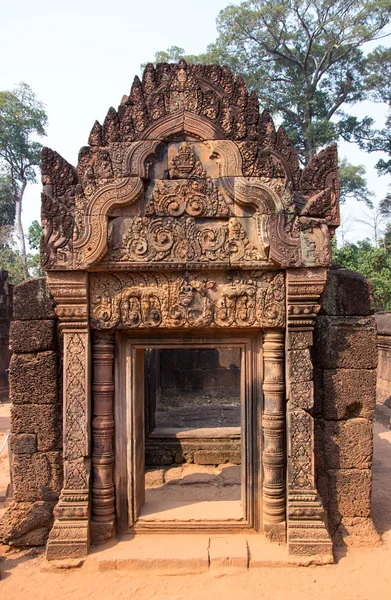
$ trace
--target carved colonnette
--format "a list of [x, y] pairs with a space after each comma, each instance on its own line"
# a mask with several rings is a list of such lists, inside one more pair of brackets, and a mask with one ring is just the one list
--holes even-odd
[[263, 350], [264, 372], [263, 390], [264, 396], [262, 418], [263, 440], [262, 466], [263, 472], [263, 528], [266, 536], [273, 541], [285, 541], [286, 529], [285, 448], [285, 400], [284, 367], [285, 358], [284, 331], [276, 329], [265, 329], [263, 336]]
[[90, 541], [89, 521], [90, 517], [90, 378], [90, 333], [88, 321], [88, 274], [80, 272], [51, 272], [48, 276], [48, 283], [56, 303], [56, 313], [60, 321], [64, 349], [63, 386], [64, 438], [63, 444], [64, 466], [64, 486], [58, 503], [54, 510], [55, 520], [47, 545], [47, 559], [83, 557], [87, 555]]
[[114, 334], [110, 332], [94, 332], [92, 340], [93, 346], [92, 358], [93, 362], [93, 381], [92, 385], [93, 403], [92, 433], [93, 437], [92, 462], [93, 477], [92, 482], [92, 508], [91, 537], [94, 544], [101, 543], [113, 536], [115, 523], [114, 505], [115, 501], [113, 476], [114, 458], [113, 440], [114, 426], [113, 406], [114, 380], [113, 366], [114, 358]]
[[287, 537], [289, 553], [296, 555], [321, 555], [326, 562], [332, 562], [332, 543], [324, 521], [324, 510], [315, 483], [314, 444], [314, 420], [312, 414], [314, 399], [312, 358], [310, 351], [313, 344], [313, 332], [316, 316], [320, 309], [319, 299], [325, 285], [327, 277], [327, 269], [299, 269], [287, 271], [287, 326], [286, 337], [287, 359], [286, 363], [287, 377], [287, 393], [288, 481], [287, 516], [288, 522]]

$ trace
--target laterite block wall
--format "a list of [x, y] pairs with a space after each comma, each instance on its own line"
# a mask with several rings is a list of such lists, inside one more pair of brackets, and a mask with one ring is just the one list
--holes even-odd
[[62, 410], [59, 392], [61, 378], [57, 348], [57, 323], [52, 300], [44, 277], [26, 281], [14, 287], [14, 320], [11, 324], [10, 345], [13, 352], [10, 365], [11, 438], [13, 478], [13, 502], [0, 524], [0, 540], [17, 546], [41, 545], [45, 543], [53, 520], [53, 510], [62, 487], [63, 477], [62, 438]]
[[316, 427], [315, 431], [317, 479], [318, 487], [327, 513], [329, 530], [336, 543], [357, 544], [372, 544], [378, 542], [378, 538], [370, 516], [372, 480], [373, 430], [376, 402], [376, 379], [377, 351], [376, 328], [372, 290], [370, 282], [356, 273], [337, 266], [329, 271], [327, 284], [322, 299], [322, 307], [316, 324], [314, 346], [315, 407]]

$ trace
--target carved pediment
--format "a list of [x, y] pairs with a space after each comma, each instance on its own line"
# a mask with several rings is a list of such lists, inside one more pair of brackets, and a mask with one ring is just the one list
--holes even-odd
[[44, 233], [42, 240], [42, 267], [48, 269], [103, 270], [161, 266], [174, 268], [180, 265], [192, 269], [209, 263], [217, 268], [269, 268], [329, 263], [330, 257], [329, 228], [334, 229], [339, 223], [336, 149], [332, 147], [322, 152], [301, 172], [298, 157], [283, 129], [275, 130], [272, 119], [266, 111], [260, 114], [256, 94], [248, 94], [242, 78], [235, 79], [227, 67], [188, 65], [182, 60], [178, 65], [147, 66], [141, 81], [136, 77], [129, 96], [125, 96], [118, 110], [111, 107], [102, 126], [96, 121], [89, 137], [89, 146], [81, 149], [76, 170], [57, 154], [44, 148], [42, 163], [44, 190], [42, 210]]

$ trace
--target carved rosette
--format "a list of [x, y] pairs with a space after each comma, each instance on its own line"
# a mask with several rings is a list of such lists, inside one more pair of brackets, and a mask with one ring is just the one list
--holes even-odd
[[287, 390], [288, 474], [288, 485], [287, 536], [289, 553], [303, 556], [321, 555], [323, 562], [333, 562], [331, 540], [324, 522], [324, 510], [315, 485], [314, 442], [314, 420], [311, 412], [314, 398], [313, 385], [313, 370], [310, 349], [313, 343], [313, 332], [316, 316], [320, 309], [319, 298], [326, 282], [327, 274], [326, 269], [298, 269], [287, 271], [287, 303], [288, 307], [287, 324]]
[[263, 384], [264, 401], [262, 417], [263, 443], [262, 463], [263, 475], [263, 487], [262, 491], [263, 509], [263, 529], [266, 536], [273, 541], [285, 541], [286, 533], [285, 468], [285, 400], [284, 369], [284, 330], [265, 329], [263, 340], [264, 379]]
[[88, 313], [88, 277], [87, 273], [51, 272], [48, 277], [48, 284], [56, 303], [56, 313], [59, 318], [63, 336], [64, 354], [63, 385], [64, 421], [64, 486], [54, 512], [55, 521], [49, 536], [47, 547], [47, 556], [48, 560], [70, 558], [79, 558], [87, 555], [89, 546], [90, 483], [90, 413], [89, 408], [90, 386], [90, 359]]

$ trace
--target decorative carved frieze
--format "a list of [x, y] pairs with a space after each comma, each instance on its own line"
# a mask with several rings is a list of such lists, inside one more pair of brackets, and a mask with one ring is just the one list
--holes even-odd
[[90, 312], [91, 326], [97, 329], [124, 328], [159, 328], [232, 327], [283, 327], [285, 322], [285, 308], [284, 277], [282, 273], [270, 272], [248, 272], [228, 273], [208, 272], [175, 274], [153, 273], [136, 273], [91, 274], [90, 281], [91, 308]]

